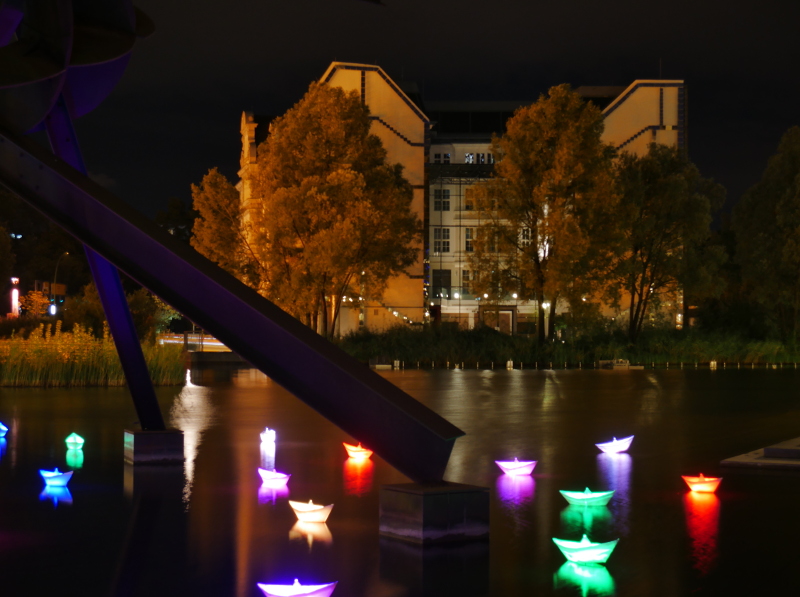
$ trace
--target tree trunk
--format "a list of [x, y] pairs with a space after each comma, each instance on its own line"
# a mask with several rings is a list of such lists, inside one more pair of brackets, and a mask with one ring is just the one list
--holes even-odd
[[545, 311], [542, 305], [542, 301], [540, 299], [538, 302], [538, 310], [537, 317], [538, 315], [537, 326], [537, 341], [539, 344], [543, 344], [545, 340]]
[[548, 337], [551, 341], [555, 341], [555, 318], [556, 312], [557, 298], [553, 298], [551, 301], [549, 318], [548, 325]]
[[323, 291], [320, 296], [321, 302], [321, 324], [318, 333], [327, 337], [328, 331], [328, 306], [326, 302], [326, 298]]

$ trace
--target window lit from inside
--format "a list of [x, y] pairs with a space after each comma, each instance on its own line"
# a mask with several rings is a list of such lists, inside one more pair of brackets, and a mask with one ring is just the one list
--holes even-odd
[[435, 227], [433, 230], [434, 236], [434, 253], [450, 253], [450, 229], [448, 228]]

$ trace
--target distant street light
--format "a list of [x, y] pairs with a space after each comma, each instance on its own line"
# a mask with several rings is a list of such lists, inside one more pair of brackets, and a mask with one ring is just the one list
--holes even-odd
[[54, 274], [53, 283], [51, 287], [51, 297], [52, 305], [50, 311], [50, 315], [55, 315], [56, 308], [55, 307], [56, 303], [55, 296], [55, 289], [57, 278], [58, 269], [60, 262], [62, 258], [70, 254], [66, 251], [60, 255], [56, 262]]

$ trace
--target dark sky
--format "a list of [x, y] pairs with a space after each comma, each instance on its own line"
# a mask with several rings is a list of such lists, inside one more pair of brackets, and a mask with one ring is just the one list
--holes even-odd
[[800, 123], [800, 34], [800, 3], [795, 0], [750, 2], [699, 0], [656, 3], [639, 0], [524, 0], [385, 0], [386, 7], [357, 0], [213, 0], [141, 0], [136, 4], [156, 22], [156, 34], [138, 43], [123, 81], [101, 107], [76, 123], [90, 173], [122, 197], [151, 215], [173, 196], [189, 200], [189, 186], [215, 165], [234, 179], [240, 153], [239, 120], [242, 110], [280, 115], [301, 97], [310, 82], [319, 78], [332, 60], [380, 64], [392, 78], [417, 81], [426, 100], [534, 100], [549, 87], [563, 82], [578, 85], [627, 85], [635, 79], [659, 77], [659, 60], [663, 77], [687, 80], [690, 155], [702, 172], [727, 186], [730, 204], [758, 180], [783, 131]]

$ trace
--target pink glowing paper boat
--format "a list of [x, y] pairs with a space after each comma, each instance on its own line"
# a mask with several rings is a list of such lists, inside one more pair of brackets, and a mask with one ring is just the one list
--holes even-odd
[[39, 471], [47, 486], [56, 487], [65, 487], [73, 475], [73, 471], [65, 472], [61, 472], [56, 467], [53, 471], [43, 470], [43, 469]]
[[277, 488], [286, 486], [291, 474], [282, 473], [275, 470], [270, 470], [262, 468], [258, 468], [259, 475], [261, 476], [262, 481], [262, 485], [272, 488]]
[[314, 504], [312, 500], [306, 503], [289, 500], [289, 504], [292, 508], [297, 516], [298, 520], [305, 522], [326, 522], [334, 505], [332, 504], [326, 506]]
[[267, 597], [328, 597], [333, 593], [338, 581], [330, 583], [317, 585], [301, 585], [296, 578], [292, 585], [269, 584], [257, 583], [257, 585]]
[[534, 468], [538, 461], [519, 461], [516, 457], [513, 461], [495, 461], [498, 466], [502, 469], [505, 474], [515, 476], [520, 476], [531, 475]]
[[373, 451], [366, 448], [362, 447], [361, 442], [356, 446], [343, 442], [343, 444], [348, 454], [348, 457], [353, 459], [362, 460], [368, 459], [373, 453]]
[[634, 438], [634, 435], [620, 439], [613, 438], [612, 441], [595, 444], [600, 450], [606, 453], [617, 453], [626, 452], [629, 448]]
[[715, 492], [722, 479], [721, 477], [706, 477], [701, 473], [698, 477], [686, 476], [682, 476], [683, 479], [687, 484], [692, 492], [711, 493]]

